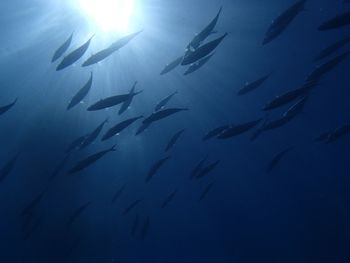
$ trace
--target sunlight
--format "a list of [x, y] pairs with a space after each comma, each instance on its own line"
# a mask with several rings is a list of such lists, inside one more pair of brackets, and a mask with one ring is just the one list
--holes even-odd
[[82, 12], [90, 18], [94, 24], [98, 27], [103, 31], [109, 31], [127, 33], [130, 29], [129, 27], [131, 18], [134, 14], [135, 8], [135, 0], [79, 0], [79, 6]]

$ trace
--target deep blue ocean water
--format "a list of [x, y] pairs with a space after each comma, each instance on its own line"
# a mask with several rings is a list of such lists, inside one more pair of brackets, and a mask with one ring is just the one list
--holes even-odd
[[[249, 140], [255, 129], [227, 140], [214, 139], [203, 142], [201, 137], [214, 128], [227, 124], [234, 125], [261, 118], [273, 119], [282, 115], [293, 103], [268, 112], [262, 110], [263, 106], [275, 96], [302, 85], [308, 75], [316, 66], [350, 49], [350, 44], [323, 61], [315, 63], [313, 59], [323, 48], [349, 35], [349, 26], [327, 31], [316, 30], [322, 22], [350, 8], [340, 0], [310, 0], [283, 33], [270, 43], [262, 46], [262, 41], [271, 21], [293, 4], [296, 0], [225, 0], [219, 1], [189, 0], [139, 0], [139, 17], [135, 19], [131, 33], [143, 29], [142, 33], [124, 47], [96, 65], [82, 68], [80, 64], [92, 55], [127, 34], [99, 32], [76, 8], [71, 8], [71, 1], [18, 0], [0, 2], [1, 41], [0, 46], [0, 106], [6, 105], [18, 98], [17, 104], [0, 116], [0, 166], [4, 167], [9, 160], [18, 154], [14, 167], [0, 183], [0, 262], [12, 263], [71, 262], [150, 262], [154, 263], [197, 262], [247, 263], [254, 262], [350, 262], [350, 166], [349, 151], [350, 135], [330, 143], [318, 143], [313, 140], [323, 132], [335, 129], [350, 122], [349, 59], [345, 60], [326, 75], [310, 93], [303, 111], [283, 127], [265, 132], [254, 141]], [[186, 67], [180, 66], [165, 75], [158, 74], [165, 65], [182, 54], [189, 41], [210, 22], [222, 5], [223, 9], [215, 31], [206, 42], [229, 32], [207, 64], [192, 74], [183, 76]], [[165, 107], [190, 109], [153, 124], [142, 134], [134, 136], [142, 121], [136, 122], [111, 140], [100, 142], [101, 135], [118, 122], [140, 115], [149, 116], [158, 102], [174, 91], [178, 92]], [[88, 50], [80, 60], [62, 71], [55, 71], [58, 62], [51, 63], [52, 55], [73, 31], [74, 35], [69, 53], [95, 34]], [[131, 106], [124, 114], [118, 115], [119, 106], [95, 112], [86, 111], [87, 107], [103, 98], [128, 92], [135, 81], [139, 82], [135, 90], [145, 90], [133, 99]], [[105, 118], [109, 119], [98, 139], [85, 149], [73, 151], [61, 171], [50, 181], [51, 174], [65, 156], [65, 150], [74, 139], [93, 131]], [[79, 161], [115, 144], [118, 148], [81, 172], [69, 176], [66, 172]], [[218, 166], [203, 178], [190, 180], [191, 172], [198, 162], [207, 156], [207, 164], [220, 159]], [[92, 71], [94, 75], [91, 90], [81, 103], [67, 112], [68, 102], [88, 79]], [[243, 96], [237, 96], [237, 91], [248, 81], [253, 81], [271, 72], [271, 76], [261, 87]], [[172, 156], [146, 185], [145, 179], [152, 165], [165, 156]], [[293, 147], [269, 174], [265, 170], [275, 155], [289, 147]], [[164, 149], [172, 136], [181, 129], [186, 129], [172, 149], [164, 154]], [[68, 223], [73, 213], [86, 202], [92, 202], [72, 223]], [[42, 192], [41, 197], [26, 216], [20, 213]], [[161, 208], [162, 203], [176, 189], [176, 194], [167, 207]], [[136, 200], [142, 200], [124, 216], [123, 211]], [[212, 187], [203, 200], [199, 201], [203, 191], [212, 183]], [[112, 205], [111, 199], [121, 188], [125, 189]], [[138, 223], [134, 236], [130, 235], [137, 219]]]

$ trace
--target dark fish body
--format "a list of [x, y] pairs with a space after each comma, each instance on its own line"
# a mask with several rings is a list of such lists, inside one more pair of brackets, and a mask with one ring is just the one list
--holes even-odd
[[214, 54], [215, 53], [211, 54], [201, 59], [195, 63], [191, 64], [189, 68], [184, 72], [184, 75], [187, 75], [192, 73], [198, 70], [206, 64]]
[[302, 0], [297, 2], [281, 14], [274, 20], [273, 21], [265, 35], [264, 42], [263, 40], [263, 45], [264, 45], [270, 42], [276, 38], [284, 31], [300, 12], [304, 10], [304, 6], [306, 2], [306, 0]]
[[350, 125], [348, 124], [347, 124], [340, 127], [333, 132], [332, 131], [328, 137], [327, 142], [328, 143], [330, 143], [335, 141], [346, 135], [350, 134]]
[[152, 178], [164, 164], [169, 158], [170, 160], [170, 156], [166, 157], [157, 161], [157, 162], [153, 164], [149, 171], [145, 180], [146, 183], [148, 183]]
[[156, 105], [155, 110], [155, 111], [159, 111], [160, 110], [170, 101], [173, 96], [177, 94], [177, 91], [169, 95], [163, 99]]
[[292, 119], [293, 118], [300, 113], [301, 113], [305, 105], [307, 98], [308, 97], [303, 97], [288, 109], [283, 115], [283, 117]]
[[265, 111], [274, 109], [285, 105], [303, 96], [308, 92], [309, 92], [313, 85], [317, 85], [315, 83], [314, 84], [305, 86], [292, 90], [289, 91], [281, 95], [277, 96], [272, 100], [265, 105], [263, 109]]
[[194, 63], [199, 60], [210, 54], [223, 40], [228, 34], [226, 32], [224, 35], [212, 41], [207, 43], [195, 50], [190, 52], [186, 55], [181, 63], [181, 65], [188, 65]]
[[44, 195], [45, 192], [42, 192], [34, 198], [25, 208], [21, 211], [20, 216], [25, 216], [30, 215], [32, 214], [34, 209], [36, 208], [38, 204], [42, 199]]
[[140, 92], [136, 92], [131, 94], [125, 94], [113, 96], [103, 99], [92, 105], [88, 108], [88, 111], [95, 111], [104, 109], [112, 107], [118, 105], [127, 101], [131, 98], [138, 94], [142, 92], [141, 90]]
[[13, 102], [9, 104], [4, 106], [0, 106], [0, 115], [1, 115], [5, 113], [11, 109], [16, 103], [18, 99], [16, 98]]
[[90, 77], [88, 81], [74, 96], [70, 102], [67, 108], [67, 110], [69, 110], [81, 102], [82, 102], [85, 97], [86, 97], [90, 90], [92, 85], [93, 76], [92, 71]]
[[33, 224], [29, 226], [29, 230], [28, 228], [25, 234], [24, 239], [25, 240], [29, 240], [32, 236], [39, 228], [41, 226], [43, 218], [42, 217], [38, 219], [33, 223]]
[[188, 45], [187, 48], [189, 50], [193, 49], [197, 49], [207, 37], [211, 35], [214, 30], [217, 23], [220, 15], [222, 11], [222, 7], [221, 6], [216, 16], [201, 32], [196, 35]]
[[332, 132], [328, 131], [329, 132], [325, 132], [321, 134], [317, 137], [313, 140], [317, 142], [322, 142], [327, 141]]
[[106, 119], [87, 136], [80, 146], [79, 150], [80, 149], [83, 149], [88, 146], [92, 144], [97, 138], [101, 132], [104, 126], [108, 121], [108, 119]]
[[228, 125], [224, 125], [226, 126], [221, 126], [210, 131], [201, 139], [204, 141], [208, 140], [215, 137], [216, 137], [224, 131], [228, 129], [230, 126]]
[[142, 200], [136, 200], [127, 207], [125, 209], [123, 213], [123, 215], [126, 215], [127, 214], [138, 205], [141, 201]]
[[238, 91], [237, 95], [244, 95], [258, 88], [270, 77], [271, 73], [267, 75], [266, 75], [255, 81], [250, 83], [246, 83], [243, 88], [242, 88]]
[[135, 135], [138, 135], [145, 131], [150, 125], [152, 123], [148, 123], [146, 124], [142, 124], [137, 131]]
[[145, 221], [141, 230], [141, 238], [143, 241], [148, 233], [150, 225], [150, 221], [148, 216]]
[[207, 185], [207, 186], [203, 191], [200, 196], [199, 201], [202, 201], [206, 196], [212, 188], [214, 183], [211, 183]]
[[74, 150], [75, 150], [79, 149], [82, 144], [86, 139], [88, 136], [89, 135], [86, 135], [82, 136], [73, 141], [68, 147], [65, 152], [67, 154], [73, 151]]
[[15, 165], [18, 158], [18, 154], [15, 156], [4, 165], [0, 170], [0, 183], [11, 173], [14, 168]]
[[66, 154], [64, 157], [58, 164], [53, 171], [49, 179], [49, 181], [51, 181], [56, 178], [58, 174], [62, 171], [70, 156], [69, 154]]
[[115, 145], [109, 149], [101, 151], [90, 156], [80, 161], [73, 166], [68, 172], [69, 174], [73, 174], [78, 172], [93, 164], [94, 163], [108, 153], [115, 150], [116, 145]]
[[118, 113], [120, 115], [126, 111], [128, 109], [132, 102], [134, 96], [131, 95], [135, 93], [136, 84], [137, 86], [137, 80], [133, 85], [129, 93], [130, 96], [128, 100], [124, 101]]
[[151, 114], [149, 117], [143, 120], [143, 124], [149, 124], [153, 122], [157, 121], [172, 115], [179, 112], [189, 110], [185, 108], [170, 108], [168, 109], [160, 110]]
[[176, 190], [172, 192], [164, 201], [161, 206], [162, 209], [168, 206], [168, 205], [173, 199], [177, 193], [178, 191]]
[[128, 44], [128, 43], [140, 33], [143, 31], [139, 31], [139, 32], [134, 33], [126, 36], [120, 39], [114, 43], [109, 47], [105, 49], [104, 49], [97, 53], [93, 55], [85, 61], [82, 65], [84, 67], [92, 65], [97, 63], [105, 59], [121, 48]]
[[118, 134], [123, 130], [125, 129], [133, 123], [139, 119], [143, 118], [143, 116], [138, 116], [140, 117], [131, 118], [121, 122], [117, 124], [111, 128], [106, 132], [102, 138], [102, 141], [104, 141], [111, 138], [112, 137]]
[[284, 150], [281, 152], [280, 152], [276, 155], [275, 155], [268, 165], [267, 170], [267, 172], [271, 172], [280, 162], [282, 159], [292, 148], [287, 148], [289, 149]]
[[174, 69], [181, 64], [182, 60], [183, 60], [183, 56], [179, 57], [165, 66], [161, 72], [160, 75], [164, 75], [168, 73]]
[[316, 82], [320, 80], [324, 75], [332, 70], [339, 64], [347, 58], [350, 53], [350, 52], [346, 52], [342, 54], [341, 54], [327, 62], [316, 67], [314, 71], [312, 71], [310, 75], [307, 77], [306, 81], [309, 82]]
[[90, 206], [92, 202], [90, 202], [92, 201], [88, 202], [84, 204], [75, 210], [71, 216], [70, 217], [68, 221], [68, 225], [70, 225], [75, 222], [78, 217]]
[[260, 123], [261, 119], [260, 119], [237, 125], [232, 126], [225, 130], [216, 137], [219, 139], [226, 139], [239, 135], [248, 131], [253, 128]]
[[185, 130], [183, 129], [181, 130], [175, 134], [173, 136], [168, 143], [165, 150], [166, 152], [170, 150], [175, 144]]
[[350, 37], [348, 37], [343, 39], [342, 39], [329, 46], [321, 51], [318, 56], [314, 59], [314, 61], [318, 61], [323, 59], [331, 55], [346, 45], [350, 42]]
[[136, 234], [139, 224], [139, 219], [138, 215], [136, 215], [135, 220], [134, 220], [130, 234], [133, 238]]
[[73, 32], [68, 39], [56, 50], [51, 61], [52, 62], [54, 62], [62, 56], [68, 49], [71, 43], [73, 36]]
[[216, 161], [204, 167], [200, 170], [196, 176], [197, 180], [198, 179], [202, 178], [207, 175], [215, 169], [220, 162], [220, 160]]
[[116, 202], [117, 199], [119, 199], [123, 192], [125, 188], [125, 185], [121, 187], [114, 195], [111, 202], [112, 204]]
[[207, 155], [205, 158], [201, 159], [198, 163], [194, 168], [191, 173], [190, 178], [191, 179], [195, 178], [196, 176], [197, 178], [198, 173], [202, 170], [205, 162], [207, 161], [208, 157]]
[[88, 48], [93, 37], [91, 37], [88, 41], [78, 48], [73, 51], [65, 57], [64, 58], [58, 66], [57, 65], [56, 71], [59, 71], [71, 65], [81, 58], [84, 55]]
[[350, 24], [350, 11], [347, 11], [332, 18], [326, 21], [319, 26], [318, 30], [322, 31], [335, 29], [340, 28], [346, 26]]

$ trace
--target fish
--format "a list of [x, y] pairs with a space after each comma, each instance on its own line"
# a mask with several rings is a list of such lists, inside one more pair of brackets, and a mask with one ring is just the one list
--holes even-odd
[[197, 49], [202, 43], [208, 37], [212, 34], [215, 28], [219, 18], [222, 11], [222, 7], [221, 6], [217, 14], [213, 20], [199, 33], [195, 35], [195, 36], [187, 46], [187, 49], [190, 50]]
[[183, 59], [183, 56], [181, 56], [177, 58], [173, 61], [167, 64], [163, 69], [160, 74], [160, 75], [164, 75], [175, 69], [176, 67], [180, 65]]
[[186, 129], [183, 129], [174, 134], [168, 143], [165, 149], [165, 152], [169, 151], [175, 144], [178, 140], [185, 130]]
[[107, 48], [102, 50], [95, 54], [89, 57], [82, 65], [82, 67], [86, 67], [97, 63], [105, 59], [126, 45], [138, 35], [142, 32], [142, 30], [137, 32], [123, 37], [117, 41], [115, 42]]
[[41, 226], [43, 219], [43, 217], [38, 218], [32, 225], [31, 224], [25, 233], [24, 238], [24, 240], [29, 240], [32, 236], [39, 228]]
[[117, 199], [119, 199], [123, 192], [126, 186], [127, 185], [124, 185], [114, 194], [111, 202], [112, 204], [115, 203]]
[[159, 160], [152, 165], [146, 177], [145, 182], [146, 183], [148, 183], [158, 171], [170, 158], [170, 156], [168, 156], [164, 158]]
[[67, 225], [69, 225], [73, 224], [82, 213], [93, 203], [90, 201], [84, 204], [79, 207], [71, 214], [67, 223]]
[[126, 215], [140, 203], [142, 201], [139, 199], [133, 202], [128, 206], [124, 209], [123, 214], [124, 215]]
[[54, 169], [49, 179], [49, 181], [50, 181], [54, 180], [57, 176], [63, 169], [68, 160], [69, 160], [70, 156], [69, 154], [66, 154], [64, 157], [57, 165]]
[[179, 92], [177, 91], [175, 91], [175, 92], [169, 95], [164, 98], [158, 103], [157, 104], [155, 107], [155, 111], [158, 111], [164, 108], [164, 107], [172, 98], [174, 96]]
[[102, 99], [89, 107], [87, 110], [90, 111], [95, 111], [104, 109], [119, 105], [129, 100], [133, 97], [139, 94], [144, 91], [140, 91], [129, 94], [131, 93], [125, 94], [117, 95], [105, 98], [106, 99]]
[[150, 221], [149, 217], [146, 217], [146, 219], [141, 230], [141, 240], [144, 240], [148, 233], [150, 225]]
[[303, 97], [293, 105], [285, 112], [284, 112], [282, 116], [286, 118], [290, 118], [291, 119], [293, 118], [300, 113], [301, 113], [305, 105], [307, 98], [307, 96], [306, 96], [304, 97]]
[[76, 139], [66, 148], [65, 153], [68, 154], [72, 152], [74, 150], [75, 150], [79, 149], [82, 144], [86, 139], [89, 135], [84, 135], [82, 136], [81, 136]]
[[292, 117], [287, 117], [283, 116], [276, 119], [270, 121], [266, 120], [262, 126], [258, 129], [257, 129], [251, 138], [251, 141], [255, 140], [261, 133], [266, 131], [275, 129], [283, 126], [290, 122], [294, 116]]
[[190, 65], [190, 66], [184, 73], [184, 75], [188, 75], [198, 70], [206, 64], [214, 54], [214, 53], [211, 54], [205, 57]]
[[55, 52], [53, 56], [51, 61], [52, 63], [59, 59], [68, 49], [71, 44], [73, 36], [73, 32], [69, 37]]
[[228, 34], [229, 33], [225, 33], [224, 35], [201, 46], [197, 49], [188, 53], [183, 59], [183, 60], [181, 63], [182, 66], [192, 64], [201, 59], [205, 57], [210, 54], [213, 50], [217, 48], [217, 47], [224, 39]]
[[86, 158], [81, 160], [74, 165], [68, 172], [68, 174], [73, 174], [78, 172], [86, 168], [94, 163], [108, 153], [116, 150], [116, 145], [115, 145], [110, 148], [96, 153], [91, 155]]
[[0, 115], [1, 115], [7, 112], [8, 111], [17, 103], [18, 99], [17, 97], [12, 103], [2, 106], [0, 106]]
[[44, 191], [40, 193], [27, 205], [27, 206], [23, 208], [20, 214], [20, 216], [28, 216], [32, 214], [34, 209], [36, 208], [39, 203], [42, 199], [45, 193], [45, 191]]
[[0, 183], [2, 183], [7, 176], [12, 172], [14, 168], [16, 163], [19, 156], [19, 154], [17, 154], [11, 158], [0, 170]]
[[311, 82], [315, 83], [319, 81], [324, 75], [334, 69], [335, 67], [346, 59], [350, 53], [350, 51], [348, 51], [346, 52], [341, 54], [330, 60], [329, 61], [317, 66], [308, 76], [306, 80], [306, 82]]
[[200, 179], [207, 175], [211, 172], [217, 167], [220, 162], [220, 160], [218, 160], [204, 167], [200, 170], [198, 172], [196, 176], [196, 179]]
[[322, 142], [327, 141], [332, 132], [330, 131], [326, 131], [328, 132], [324, 132], [318, 136], [313, 140], [316, 142]]
[[346, 124], [338, 128], [334, 131], [330, 133], [328, 137], [326, 142], [329, 143], [335, 142], [337, 140], [346, 135], [350, 134], [350, 124]]
[[191, 172], [190, 177], [190, 179], [192, 179], [196, 177], [197, 177], [198, 173], [203, 169], [204, 164], [207, 160], [208, 159], [208, 155], [206, 156], [198, 162], [196, 166], [195, 166]]
[[277, 96], [267, 103], [263, 108], [264, 111], [266, 111], [278, 108], [283, 106], [294, 101], [299, 98], [306, 95], [313, 87], [317, 85], [317, 82], [311, 82], [308, 84], [306, 84], [299, 88], [294, 89], [286, 92], [278, 96]]
[[246, 132], [250, 130], [256, 126], [261, 122], [261, 118], [256, 120], [244, 123], [238, 125], [234, 125], [225, 130], [216, 137], [219, 139], [228, 139]]
[[238, 91], [237, 95], [239, 96], [244, 95], [252, 91], [257, 89], [258, 88], [270, 77], [272, 73], [270, 73], [250, 83], [248, 82]]
[[187, 111], [189, 109], [185, 108], [167, 108], [169, 109], [160, 110], [153, 113], [148, 117], [144, 119], [142, 123], [145, 124], [149, 124], [160, 120], [170, 116], [176, 113], [183, 111]]
[[148, 123], [146, 124], [142, 124], [136, 132], [135, 136], [136, 135], [138, 135], [145, 131], [150, 125], [152, 123]]
[[136, 134], [137, 135], [141, 134], [144, 131], [153, 123], [160, 120], [179, 112], [189, 110], [186, 108], [170, 108], [168, 109], [160, 110], [151, 114], [151, 115], [143, 120], [142, 124], [137, 131]]
[[168, 206], [168, 204], [172, 201], [176, 194], [177, 194], [178, 190], [177, 189], [171, 193], [170, 194], [164, 201], [161, 206], [162, 210], [163, 209]]
[[205, 135], [202, 139], [202, 141], [206, 141], [215, 137], [216, 137], [220, 134], [225, 130], [226, 130], [231, 126], [229, 125], [223, 125], [225, 126], [221, 126], [209, 131]]
[[104, 126], [108, 121], [108, 118], [107, 118], [90, 133], [85, 139], [82, 143], [79, 148], [80, 150], [85, 148], [93, 143], [97, 138], [101, 132]]
[[119, 134], [121, 131], [125, 129], [136, 121], [144, 117], [142, 116], [137, 116], [139, 117], [130, 118], [117, 124], [108, 130], [104, 135], [101, 140], [104, 141], [111, 138], [112, 137]]
[[91, 71], [90, 77], [86, 84], [77, 92], [71, 100], [68, 106], [67, 105], [67, 110], [69, 110], [81, 102], [82, 102], [85, 97], [86, 97], [90, 90], [92, 85], [93, 75], [93, 74]]
[[207, 195], [212, 188], [214, 184], [215, 183], [209, 183], [203, 191], [200, 196], [199, 201], [199, 202], [203, 200]]
[[323, 31], [337, 29], [346, 26], [350, 25], [350, 11], [346, 11], [322, 23], [318, 28], [319, 31]]
[[131, 95], [135, 93], [135, 89], [138, 82], [136, 81], [133, 85], [129, 93], [130, 96], [129, 99], [123, 102], [118, 113], [120, 115], [126, 111], [128, 109], [132, 102], [134, 96]]
[[317, 57], [315, 57], [314, 61], [316, 62], [321, 60], [331, 55], [346, 45], [350, 42], [350, 36], [347, 37], [342, 39], [334, 43], [320, 51], [320, 52]]
[[59, 71], [64, 69], [71, 65], [80, 59], [85, 53], [89, 47], [91, 41], [94, 36], [93, 35], [90, 39], [81, 46], [76, 49], [70, 53], [66, 56], [64, 58], [58, 66], [57, 65], [56, 71]]
[[137, 228], [138, 230], [139, 223], [139, 219], [138, 215], [136, 215], [135, 220], [134, 220], [130, 234], [133, 238], [136, 234]]
[[292, 147], [288, 148], [282, 151], [275, 155], [269, 163], [267, 168], [266, 172], [269, 173], [277, 166], [285, 155], [292, 150]]
[[306, 0], [300, 0], [302, 1], [298, 1], [282, 13], [274, 20], [273, 20], [266, 33], [263, 41], [263, 45], [265, 45], [269, 43], [276, 38], [283, 32], [286, 30], [286, 29], [301, 11], [303, 11], [305, 6]]

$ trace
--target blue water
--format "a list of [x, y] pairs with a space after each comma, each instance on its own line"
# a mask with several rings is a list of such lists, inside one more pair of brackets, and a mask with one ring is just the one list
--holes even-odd
[[[79, 67], [84, 60], [126, 34], [96, 32], [83, 15], [69, 5], [73, 1], [16, 0], [0, 2], [1, 41], [0, 46], [0, 106], [19, 98], [14, 107], [0, 117], [0, 166], [5, 165], [15, 154], [20, 153], [13, 170], [0, 184], [0, 262], [46, 262], [150, 262], [154, 263], [191, 262], [350, 262], [349, 135], [329, 144], [314, 142], [314, 138], [324, 131], [333, 130], [349, 122], [349, 58], [325, 76], [311, 93], [302, 113], [285, 126], [265, 133], [252, 143], [250, 139], [253, 130], [228, 140], [210, 140], [203, 143], [202, 138], [209, 130], [225, 124], [237, 124], [260, 118], [272, 119], [281, 115], [290, 105], [265, 113], [261, 108], [275, 96], [302, 85], [306, 77], [316, 67], [313, 59], [324, 47], [349, 35], [349, 27], [322, 32], [316, 30], [322, 22], [350, 8], [340, 0], [309, 0], [305, 8], [279, 37], [267, 45], [261, 46], [264, 35], [272, 20], [293, 4], [295, 0], [224, 0], [220, 1], [186, 0], [169, 1], [149, 0], [139, 1], [141, 17], [133, 24], [134, 30], [145, 30], [126, 46], [99, 64], [85, 68]], [[189, 109], [154, 124], [142, 134], [134, 136], [141, 122], [136, 122], [116, 137], [106, 142], [97, 141], [83, 150], [73, 151], [61, 172], [50, 182], [52, 172], [65, 156], [65, 150], [73, 140], [91, 131], [108, 117], [109, 121], [102, 133], [122, 120], [141, 115], [149, 116], [159, 101], [174, 91], [179, 91], [167, 106]], [[218, 32], [208, 38], [213, 40], [225, 32], [229, 33], [208, 63], [191, 75], [183, 76], [186, 67], [178, 67], [162, 77], [159, 73], [165, 65], [182, 54], [186, 45], [216, 14], [221, 5], [223, 10], [216, 28]], [[83, 58], [69, 68], [56, 72], [57, 63], [51, 63], [52, 55], [73, 31], [74, 36], [70, 51], [79, 46], [95, 33], [95, 37]], [[130, 108], [122, 116], [118, 115], [119, 106], [96, 112], [85, 111], [87, 107], [102, 98], [128, 92], [135, 81], [144, 92], [134, 98]], [[81, 159], [114, 145], [118, 148], [76, 175], [67, 175], [67, 170]], [[201, 180], [189, 180], [190, 173], [196, 164], [207, 155], [210, 162], [220, 160], [219, 166]], [[92, 70], [94, 77], [91, 91], [81, 104], [67, 112], [68, 102], [88, 79]], [[270, 72], [274, 73], [260, 88], [244, 96], [235, 95], [245, 82], [255, 80]], [[172, 157], [159, 170], [147, 185], [144, 181], [150, 168], [156, 161], [169, 155]], [[270, 174], [265, 168], [275, 155], [288, 147], [293, 147]], [[44, 191], [44, 195], [33, 209], [30, 221], [19, 213], [37, 196]], [[163, 152], [170, 138], [181, 129], [186, 129], [169, 154]], [[76, 209], [91, 200], [91, 205], [70, 225], [66, 224]], [[161, 203], [177, 188], [177, 194], [165, 209], [161, 209]], [[125, 184], [125, 189], [115, 203], [111, 204], [112, 196]], [[150, 224], [145, 237], [140, 239], [143, 225], [148, 217]], [[124, 216], [123, 211], [135, 200], [143, 200]], [[198, 202], [202, 193], [209, 183], [215, 183], [203, 200]], [[135, 237], [130, 235], [136, 216], [140, 219]], [[349, 50], [349, 45], [336, 54]]]

